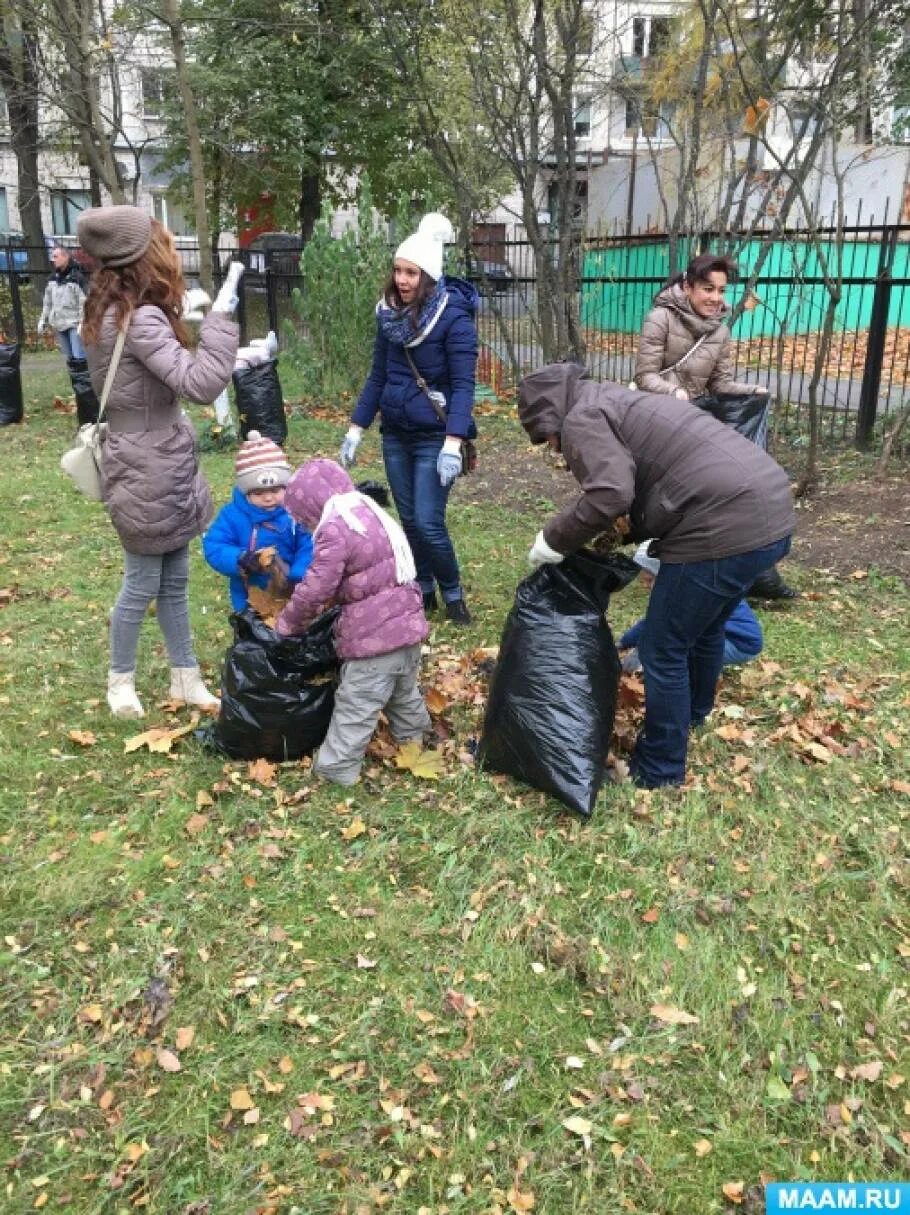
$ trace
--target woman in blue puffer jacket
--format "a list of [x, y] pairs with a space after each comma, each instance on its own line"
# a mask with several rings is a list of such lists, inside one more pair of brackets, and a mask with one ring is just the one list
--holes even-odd
[[446, 525], [446, 509], [450, 488], [462, 469], [461, 442], [477, 435], [472, 415], [477, 351], [476, 325], [477, 293], [472, 284], [442, 275], [444, 244], [455, 235], [446, 217], [431, 212], [396, 251], [392, 272], [377, 308], [377, 329], [371, 371], [357, 403], [340, 452], [340, 463], [350, 469], [365, 428], [380, 414], [384, 466], [401, 522], [412, 549], [426, 612], [436, 610], [438, 585], [449, 621], [466, 626], [471, 620], [464, 598], [457, 558]]

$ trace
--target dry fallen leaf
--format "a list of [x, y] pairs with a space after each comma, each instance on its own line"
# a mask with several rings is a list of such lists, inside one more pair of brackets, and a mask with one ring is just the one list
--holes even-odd
[[702, 1158], [708, 1155], [712, 1151], [713, 1146], [709, 1140], [703, 1138], [695, 1141], [693, 1147], [696, 1157]]
[[739, 1181], [727, 1182], [723, 1184], [722, 1191], [725, 1197], [729, 1200], [737, 1204], [741, 1203], [743, 1198], [744, 1182]]
[[247, 774], [249, 779], [265, 786], [274, 786], [277, 782], [277, 766], [262, 757], [249, 763]]
[[396, 767], [410, 771], [415, 776], [423, 779], [438, 780], [443, 770], [443, 757], [440, 751], [424, 751], [418, 741], [413, 741], [403, 745], [395, 758]]
[[662, 1004], [653, 1004], [649, 1010], [651, 1015], [665, 1024], [679, 1025], [699, 1024], [699, 1018], [676, 1007]]
[[351, 841], [357, 838], [367, 830], [366, 824], [360, 817], [356, 817], [349, 825], [341, 829], [341, 835], [344, 840]]
[[880, 1061], [872, 1061], [867, 1063], [861, 1064], [852, 1069], [851, 1076], [856, 1079], [860, 1079], [871, 1083], [876, 1081], [880, 1078], [883, 1068], [883, 1063]]
[[186, 1026], [177, 1028], [176, 1034], [175, 1043], [178, 1050], [184, 1050], [189, 1048], [192, 1044], [195, 1034], [195, 1029], [191, 1026]]
[[158, 1048], [156, 1055], [156, 1060], [161, 1069], [169, 1073], [178, 1073], [181, 1069], [181, 1062], [175, 1053], [165, 1048]]
[[74, 729], [68, 732], [68, 738], [72, 741], [82, 746], [87, 747], [95, 745], [97, 741], [96, 737], [91, 731]]
[[255, 1108], [254, 1102], [249, 1092], [246, 1088], [241, 1088], [231, 1092], [229, 1101], [231, 1109], [238, 1111], [245, 1111]]
[[564, 1128], [574, 1134], [581, 1136], [589, 1136], [593, 1128], [593, 1124], [588, 1120], [580, 1116], [576, 1115], [563, 1120], [562, 1124]]
[[153, 753], [169, 753], [174, 743], [182, 737], [193, 731], [198, 723], [198, 715], [194, 714], [190, 724], [169, 730], [161, 727], [155, 727], [124, 741], [124, 752], [129, 753], [136, 751], [145, 746]]
[[184, 829], [189, 836], [194, 837], [200, 834], [209, 823], [209, 816], [201, 813], [194, 813], [189, 816], [184, 824]]

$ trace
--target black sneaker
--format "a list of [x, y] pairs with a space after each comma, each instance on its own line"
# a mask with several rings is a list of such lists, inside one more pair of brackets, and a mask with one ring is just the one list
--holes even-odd
[[468, 610], [463, 597], [447, 602], [445, 606], [447, 619], [455, 624], [465, 626], [472, 623], [472, 618]]
[[438, 610], [438, 603], [435, 591], [422, 592], [423, 608], [425, 613], [434, 612]]

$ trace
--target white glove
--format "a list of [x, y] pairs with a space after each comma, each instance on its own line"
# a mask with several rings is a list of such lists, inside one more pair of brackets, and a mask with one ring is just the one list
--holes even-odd
[[350, 468], [355, 462], [356, 452], [363, 435], [363, 427], [352, 424], [346, 434], [341, 445], [339, 456], [339, 461], [344, 469]]
[[224, 282], [218, 293], [212, 306], [212, 312], [218, 312], [232, 314], [238, 305], [237, 287], [245, 269], [243, 263], [234, 261], [230, 265]]
[[563, 561], [564, 555], [557, 552], [545, 541], [542, 529], [537, 535], [528, 555], [528, 561], [530, 566], [535, 569], [546, 563], [559, 563]]
[[447, 488], [461, 473], [462, 467], [461, 439], [455, 437], [447, 437], [437, 459], [437, 471], [443, 488]]
[[184, 296], [182, 320], [191, 321], [201, 321], [204, 317], [203, 308], [211, 304], [211, 298], [204, 289], [198, 287], [188, 289]]
[[675, 390], [673, 394], [675, 398], [683, 400], [690, 400], [689, 393], [685, 389], [680, 387]]
[[43, 318], [39, 320], [37, 327], [37, 332], [38, 336], [42, 336], [45, 331], [45, 321]]

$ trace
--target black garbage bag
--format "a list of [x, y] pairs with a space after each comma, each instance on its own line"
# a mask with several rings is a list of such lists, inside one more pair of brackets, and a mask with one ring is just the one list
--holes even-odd
[[332, 714], [338, 661], [334, 649], [333, 630], [338, 608], [321, 615], [301, 637], [281, 638], [249, 607], [231, 616], [235, 639], [226, 654], [222, 677], [220, 714], [203, 741], [234, 759], [264, 758], [278, 762], [297, 759], [312, 752], [325, 738]]
[[693, 403], [708, 412], [719, 421], [732, 427], [745, 437], [763, 449], [767, 449], [771, 399], [768, 393], [732, 394], [721, 393], [703, 395], [694, 399]]
[[78, 426], [98, 421], [99, 402], [94, 390], [89, 373], [87, 362], [84, 358], [71, 358], [66, 361], [76, 401]]
[[619, 554], [600, 556], [583, 550], [558, 564], [545, 564], [520, 583], [504, 629], [498, 659], [492, 678], [477, 760], [487, 770], [505, 773], [551, 795], [586, 818], [591, 814], [604, 777], [604, 766], [610, 746], [618, 692], [620, 665], [612, 633], [605, 617], [610, 595], [634, 581], [641, 569], [629, 558]]
[[235, 392], [236, 406], [240, 421], [240, 433], [244, 440], [252, 429], [282, 445], [286, 442], [288, 432], [281, 385], [277, 369], [278, 358], [273, 358], [262, 364], [234, 371], [232, 377]]
[[19, 344], [0, 344], [0, 426], [22, 422], [24, 414], [20, 366], [21, 352]]

